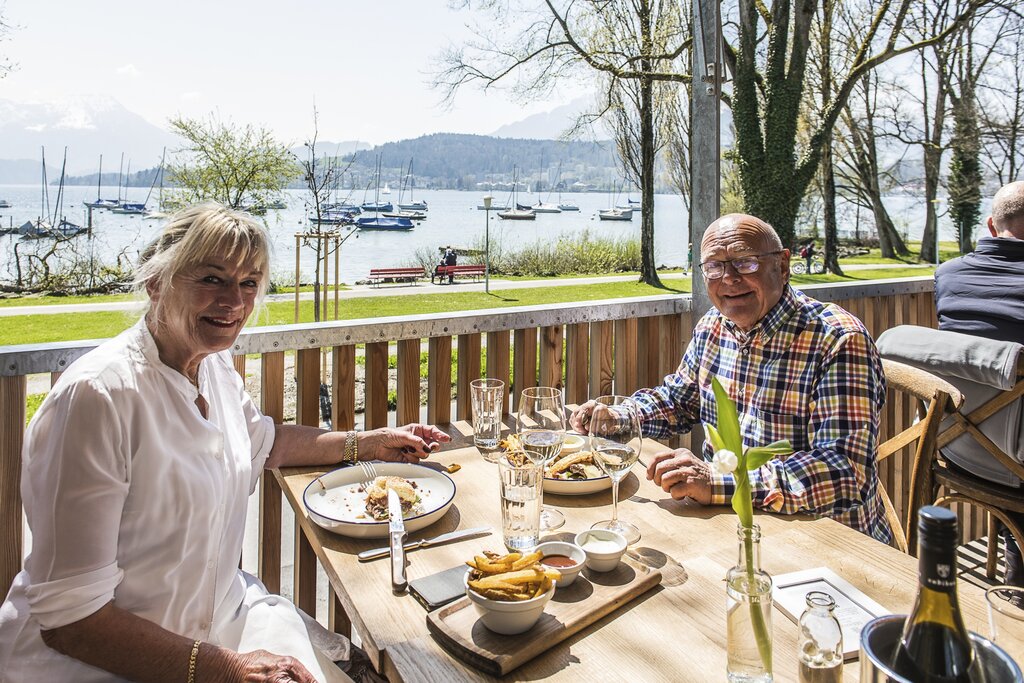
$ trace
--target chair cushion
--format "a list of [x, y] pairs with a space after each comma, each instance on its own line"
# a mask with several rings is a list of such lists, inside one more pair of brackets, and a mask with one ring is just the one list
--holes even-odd
[[[951, 383], [963, 393], [965, 400], [960, 412], [965, 415], [1015, 384], [1018, 358], [1024, 346], [1018, 343], [989, 340], [965, 334], [904, 325], [885, 331], [877, 340], [877, 347], [883, 357], [925, 370]], [[993, 458], [983, 446], [966, 433], [942, 449], [942, 455], [971, 473], [990, 481], [1013, 487], [1021, 486], [1021, 480]], [[1002, 451], [1018, 462], [1024, 462], [1024, 400], [1017, 400], [978, 426]], [[943, 421], [940, 432], [952, 426], [955, 420], [951, 417]]]

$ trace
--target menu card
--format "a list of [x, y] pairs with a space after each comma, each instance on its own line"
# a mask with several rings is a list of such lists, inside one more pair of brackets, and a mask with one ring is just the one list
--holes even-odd
[[776, 607], [796, 624], [806, 608], [806, 594], [814, 590], [830, 594], [836, 602], [834, 613], [840, 624], [843, 637], [844, 661], [856, 660], [859, 654], [860, 632], [864, 625], [874, 618], [890, 612], [826, 567], [820, 567], [773, 576], [773, 600]]

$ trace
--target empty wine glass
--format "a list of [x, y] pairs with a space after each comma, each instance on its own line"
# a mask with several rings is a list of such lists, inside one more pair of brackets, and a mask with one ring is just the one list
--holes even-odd
[[613, 510], [611, 519], [593, 524], [592, 529], [606, 529], [621, 533], [631, 545], [641, 538], [640, 530], [633, 524], [619, 520], [617, 514], [619, 484], [639, 457], [642, 441], [638, 405], [628, 397], [610, 395], [599, 397], [590, 416], [588, 431], [590, 438], [590, 448], [599, 467], [608, 474], [612, 481]]
[[[517, 429], [522, 447], [529, 457], [536, 462], [540, 462], [546, 468], [560, 453], [565, 437], [567, 426], [564, 404], [561, 391], [552, 387], [531, 387], [522, 391], [517, 420]], [[565, 520], [563, 513], [544, 505], [541, 514], [541, 527], [545, 532], [564, 526]]]

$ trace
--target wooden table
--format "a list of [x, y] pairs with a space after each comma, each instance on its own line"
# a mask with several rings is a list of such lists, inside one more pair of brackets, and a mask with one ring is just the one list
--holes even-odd
[[[726, 662], [724, 575], [737, 561], [736, 518], [730, 507], [708, 507], [674, 501], [647, 479], [639, 463], [621, 485], [619, 516], [640, 526], [643, 536], [628, 552], [633, 561], [659, 568], [664, 576], [661, 585], [504, 677], [508, 680], [571, 680], [724, 681]], [[388, 560], [358, 563], [357, 552], [386, 544], [386, 540], [354, 540], [325, 531], [308, 520], [301, 501], [304, 487], [320, 472], [296, 468], [277, 473], [282, 487], [367, 653], [391, 681], [491, 680], [447, 654], [427, 632], [425, 610], [411, 595], [392, 595]], [[908, 613], [916, 591], [917, 560], [831, 520], [759, 514], [756, 521], [762, 527], [762, 567], [772, 575], [821, 566], [828, 567], [893, 613]], [[430, 461], [463, 466], [452, 477], [459, 488], [455, 502], [443, 519], [413, 537], [429, 537], [455, 529], [491, 525], [493, 534], [409, 553], [408, 577], [412, 580], [458, 565], [485, 548], [502, 552], [497, 466], [485, 461], [471, 444], [471, 426], [460, 422], [446, 426], [454, 441]], [[611, 495], [610, 491], [583, 497], [545, 495], [546, 504], [558, 507], [566, 516], [566, 525], [551, 536], [562, 540], [610, 516]], [[796, 680], [796, 626], [777, 610], [773, 610], [774, 672], [777, 681]], [[988, 634], [983, 591], [963, 581], [959, 583], [961, 603], [968, 629]], [[1024, 636], [1002, 645], [1019, 661], [1024, 661]], [[858, 681], [859, 664], [852, 662], [845, 666], [845, 680]], [[642, 462], [664, 447], [645, 440]]]

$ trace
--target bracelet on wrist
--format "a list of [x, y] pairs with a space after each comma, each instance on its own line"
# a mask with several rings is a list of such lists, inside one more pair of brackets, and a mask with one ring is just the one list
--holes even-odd
[[201, 641], [197, 639], [193, 643], [188, 664], [187, 679], [187, 683], [195, 683], [195, 677], [197, 662]]
[[347, 431], [345, 437], [345, 442], [343, 456], [343, 462], [354, 464], [358, 461], [358, 443], [357, 432], [353, 431]]

